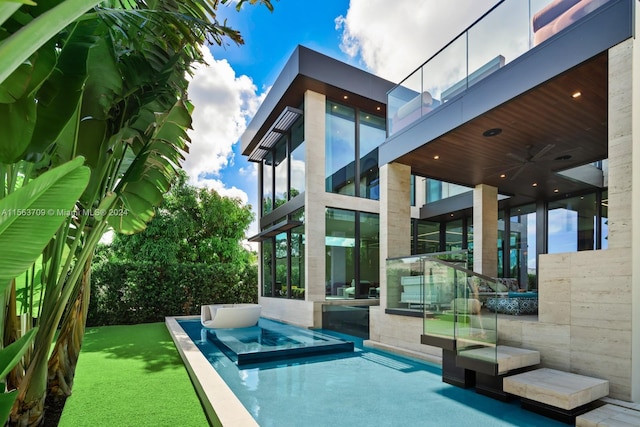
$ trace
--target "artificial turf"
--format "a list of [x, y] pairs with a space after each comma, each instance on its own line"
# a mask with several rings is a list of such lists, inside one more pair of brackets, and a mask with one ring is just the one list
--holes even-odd
[[126, 326], [112, 326], [87, 328], [76, 372], [72, 395], [67, 400], [59, 423], [61, 427], [93, 426], [163, 426], [200, 427], [209, 425], [186, 370], [164, 323], [155, 323]]

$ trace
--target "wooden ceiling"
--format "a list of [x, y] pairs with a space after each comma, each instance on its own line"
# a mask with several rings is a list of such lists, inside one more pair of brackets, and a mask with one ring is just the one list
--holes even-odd
[[[411, 166], [414, 174], [469, 186], [483, 183], [497, 187], [500, 194], [511, 195], [513, 203], [522, 203], [537, 199], [579, 192], [591, 187], [587, 184], [562, 177], [555, 172], [607, 158], [608, 106], [608, 63], [606, 52], [558, 76], [401, 157], [397, 161]], [[502, 129], [498, 135], [487, 137], [482, 135], [486, 130]], [[582, 93], [578, 98], [571, 97], [576, 92]]]

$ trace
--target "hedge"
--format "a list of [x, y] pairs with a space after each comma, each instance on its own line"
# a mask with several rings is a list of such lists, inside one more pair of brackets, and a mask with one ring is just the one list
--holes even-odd
[[253, 266], [242, 269], [235, 265], [225, 264], [210, 265], [206, 264], [160, 264], [144, 262], [125, 262], [118, 261], [96, 263], [92, 269], [92, 289], [87, 321], [88, 326], [143, 323], [164, 321], [165, 316], [200, 314], [200, 305], [218, 303], [256, 303], [258, 298], [257, 289], [257, 267]]

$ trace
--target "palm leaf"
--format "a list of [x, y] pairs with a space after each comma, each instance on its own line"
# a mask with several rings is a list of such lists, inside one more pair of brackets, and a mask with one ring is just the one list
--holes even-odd
[[0, 201], [0, 248], [12, 248], [5, 251], [0, 259], [0, 285], [4, 285], [27, 269], [35, 261], [51, 238], [66, 218], [66, 215], [58, 214], [65, 210], [71, 210], [87, 184], [89, 177], [89, 169], [83, 166], [84, 158], [78, 158], [45, 173]]

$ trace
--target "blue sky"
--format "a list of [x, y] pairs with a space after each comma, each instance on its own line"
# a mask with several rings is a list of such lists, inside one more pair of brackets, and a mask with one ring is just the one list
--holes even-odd
[[[212, 46], [207, 54], [208, 66], [197, 69], [190, 85], [190, 97], [195, 106], [191, 147], [184, 166], [194, 185], [212, 187], [221, 194], [238, 198], [256, 209], [258, 201], [256, 167], [241, 156], [239, 138], [296, 46], [300, 44], [393, 81], [400, 81], [492, 6], [498, 0], [428, 0], [417, 2], [409, 0], [331, 0], [316, 2], [297, 0], [273, 0], [274, 10], [271, 14], [265, 7], [247, 5], [238, 13], [233, 6], [220, 6], [218, 19], [240, 31], [245, 41], [244, 45]], [[249, 231], [248, 236], [258, 232], [255, 222]]]

